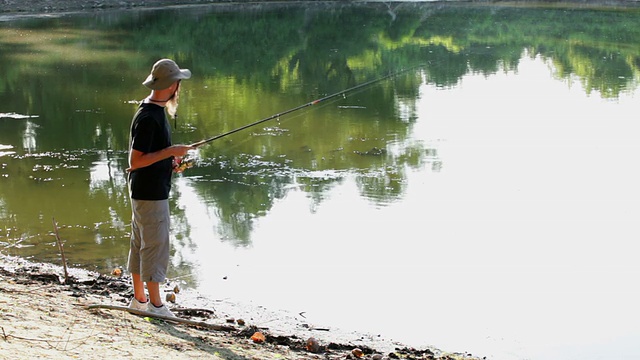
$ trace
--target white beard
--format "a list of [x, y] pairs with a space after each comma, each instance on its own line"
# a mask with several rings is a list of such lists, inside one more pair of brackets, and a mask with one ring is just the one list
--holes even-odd
[[178, 105], [179, 92], [177, 90], [173, 97], [166, 102], [165, 107], [168, 113], [171, 118], [175, 119], [177, 111]]

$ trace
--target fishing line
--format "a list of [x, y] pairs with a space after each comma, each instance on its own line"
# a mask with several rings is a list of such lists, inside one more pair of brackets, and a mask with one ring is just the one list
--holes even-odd
[[309, 102], [284, 111], [245, 125], [229, 131], [197, 142], [190, 145], [195, 148], [221, 138], [268, 121], [279, 118], [284, 115], [321, 103], [325, 101], [365, 87], [399, 75], [414, 68], [409, 68], [372, 80], [360, 84], [341, 91]]
[[[367, 87], [385, 80], [391, 78], [399, 76], [399, 75], [422, 66], [422, 64], [392, 73], [386, 75], [354, 86], [346, 89], [323, 97], [270, 116], [245, 125], [240, 127], [197, 142], [189, 145], [194, 148], [196, 148], [221, 138], [274, 119], [279, 119], [283, 116], [300, 110], [309, 107], [323, 103], [329, 100], [358, 90], [362, 90]], [[189, 167], [193, 166], [192, 161], [184, 161], [179, 165], [183, 170]]]
[[[303, 111], [296, 114], [291, 115], [283, 119], [275, 118], [276, 124], [281, 125], [285, 123], [306, 115], [311, 109], [307, 111]], [[230, 150], [242, 145], [247, 142], [253, 139], [250, 137], [246, 137], [239, 141], [235, 141], [231, 144], [226, 145], [226, 149]], [[314, 107], [318, 110], [340, 101], [345, 99], [337, 98], [330, 101], [325, 102]], [[361, 89], [351, 93], [352, 96], [361, 92], [365, 91], [367, 89]], [[252, 135], [260, 136], [262, 134], [254, 132]]]

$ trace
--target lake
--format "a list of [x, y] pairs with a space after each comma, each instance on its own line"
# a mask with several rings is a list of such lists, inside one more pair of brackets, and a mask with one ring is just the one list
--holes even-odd
[[[149, 94], [141, 84], [158, 58], [169, 57], [194, 74], [183, 83], [177, 120], [172, 121], [174, 143], [193, 143], [270, 117], [274, 118], [214, 141], [194, 151], [195, 166], [174, 178], [172, 193], [172, 255], [168, 278], [209, 299], [221, 299], [305, 317], [309, 323], [375, 334], [416, 347], [428, 346], [498, 359], [640, 359], [640, 301], [638, 249], [640, 208], [640, 134], [638, 125], [640, 110], [640, 11], [637, 7], [456, 5], [394, 2], [388, 3], [314, 3], [228, 4], [22, 17], [0, 16], [0, 188], [0, 248], [2, 253], [59, 264], [61, 260], [53, 232], [56, 222], [70, 265], [104, 273], [127, 264], [131, 216], [126, 177], [130, 121], [139, 101]], [[279, 116], [284, 112], [329, 96], [325, 101]]]

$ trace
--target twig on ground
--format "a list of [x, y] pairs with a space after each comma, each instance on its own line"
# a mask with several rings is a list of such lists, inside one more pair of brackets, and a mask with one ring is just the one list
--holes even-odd
[[89, 304], [88, 309], [104, 309], [126, 311], [130, 313], [147, 317], [151, 317], [160, 319], [171, 322], [199, 327], [207, 328], [212, 330], [221, 331], [232, 332], [238, 330], [234, 327], [221, 325], [211, 324], [205, 322], [195, 321], [174, 317], [155, 314], [150, 312], [133, 309], [123, 306], [110, 305], [100, 304], [90, 305]]
[[63, 245], [60, 239], [57, 225], [54, 217], [53, 219], [52, 217], [54, 229], [54, 232], [58, 245], [61, 255], [63, 265], [64, 273], [64, 285], [68, 284], [69, 276], [68, 278], [67, 264], [64, 252]]
[[94, 336], [92, 335], [94, 334], [75, 339], [69, 339], [71, 338], [58, 340], [44, 339], [30, 338], [26, 337], [18, 336], [11, 334], [7, 334], [4, 332], [4, 328], [2, 328], [3, 334], [5, 341], [9, 339], [10, 338], [12, 338], [20, 340], [38, 342], [44, 342], [48, 344], [50, 345], [48, 346], [54, 347], [49, 343], [62, 343], [62, 342], [66, 343], [79, 341], [83, 341]]

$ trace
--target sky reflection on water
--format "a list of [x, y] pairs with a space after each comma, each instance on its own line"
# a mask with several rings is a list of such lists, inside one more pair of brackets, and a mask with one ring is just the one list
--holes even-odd
[[181, 249], [177, 257], [195, 265], [199, 290], [216, 298], [228, 297], [276, 309], [305, 312], [309, 321], [349, 329], [364, 329], [399, 341], [481, 354], [497, 359], [596, 359], [606, 354], [622, 359], [640, 355], [636, 340], [640, 337], [640, 312], [636, 309], [640, 296], [634, 284], [640, 273], [633, 249], [640, 233], [636, 225], [640, 214], [639, 174], [632, 165], [640, 153], [636, 120], [638, 105], [633, 93], [608, 101], [551, 77], [549, 65], [542, 60], [523, 58], [517, 72], [505, 72], [490, 76], [466, 75], [455, 88], [444, 89], [427, 84], [421, 85], [412, 140], [433, 144], [444, 166], [434, 172], [430, 166], [406, 172], [406, 191], [401, 200], [379, 206], [359, 194], [354, 175], [345, 174], [342, 183], [323, 195], [324, 200], [318, 204], [293, 186], [265, 215], [254, 222], [251, 246], [239, 249], [212, 235], [217, 227], [214, 204], [203, 203], [189, 191], [189, 177], [177, 182], [197, 247]]

